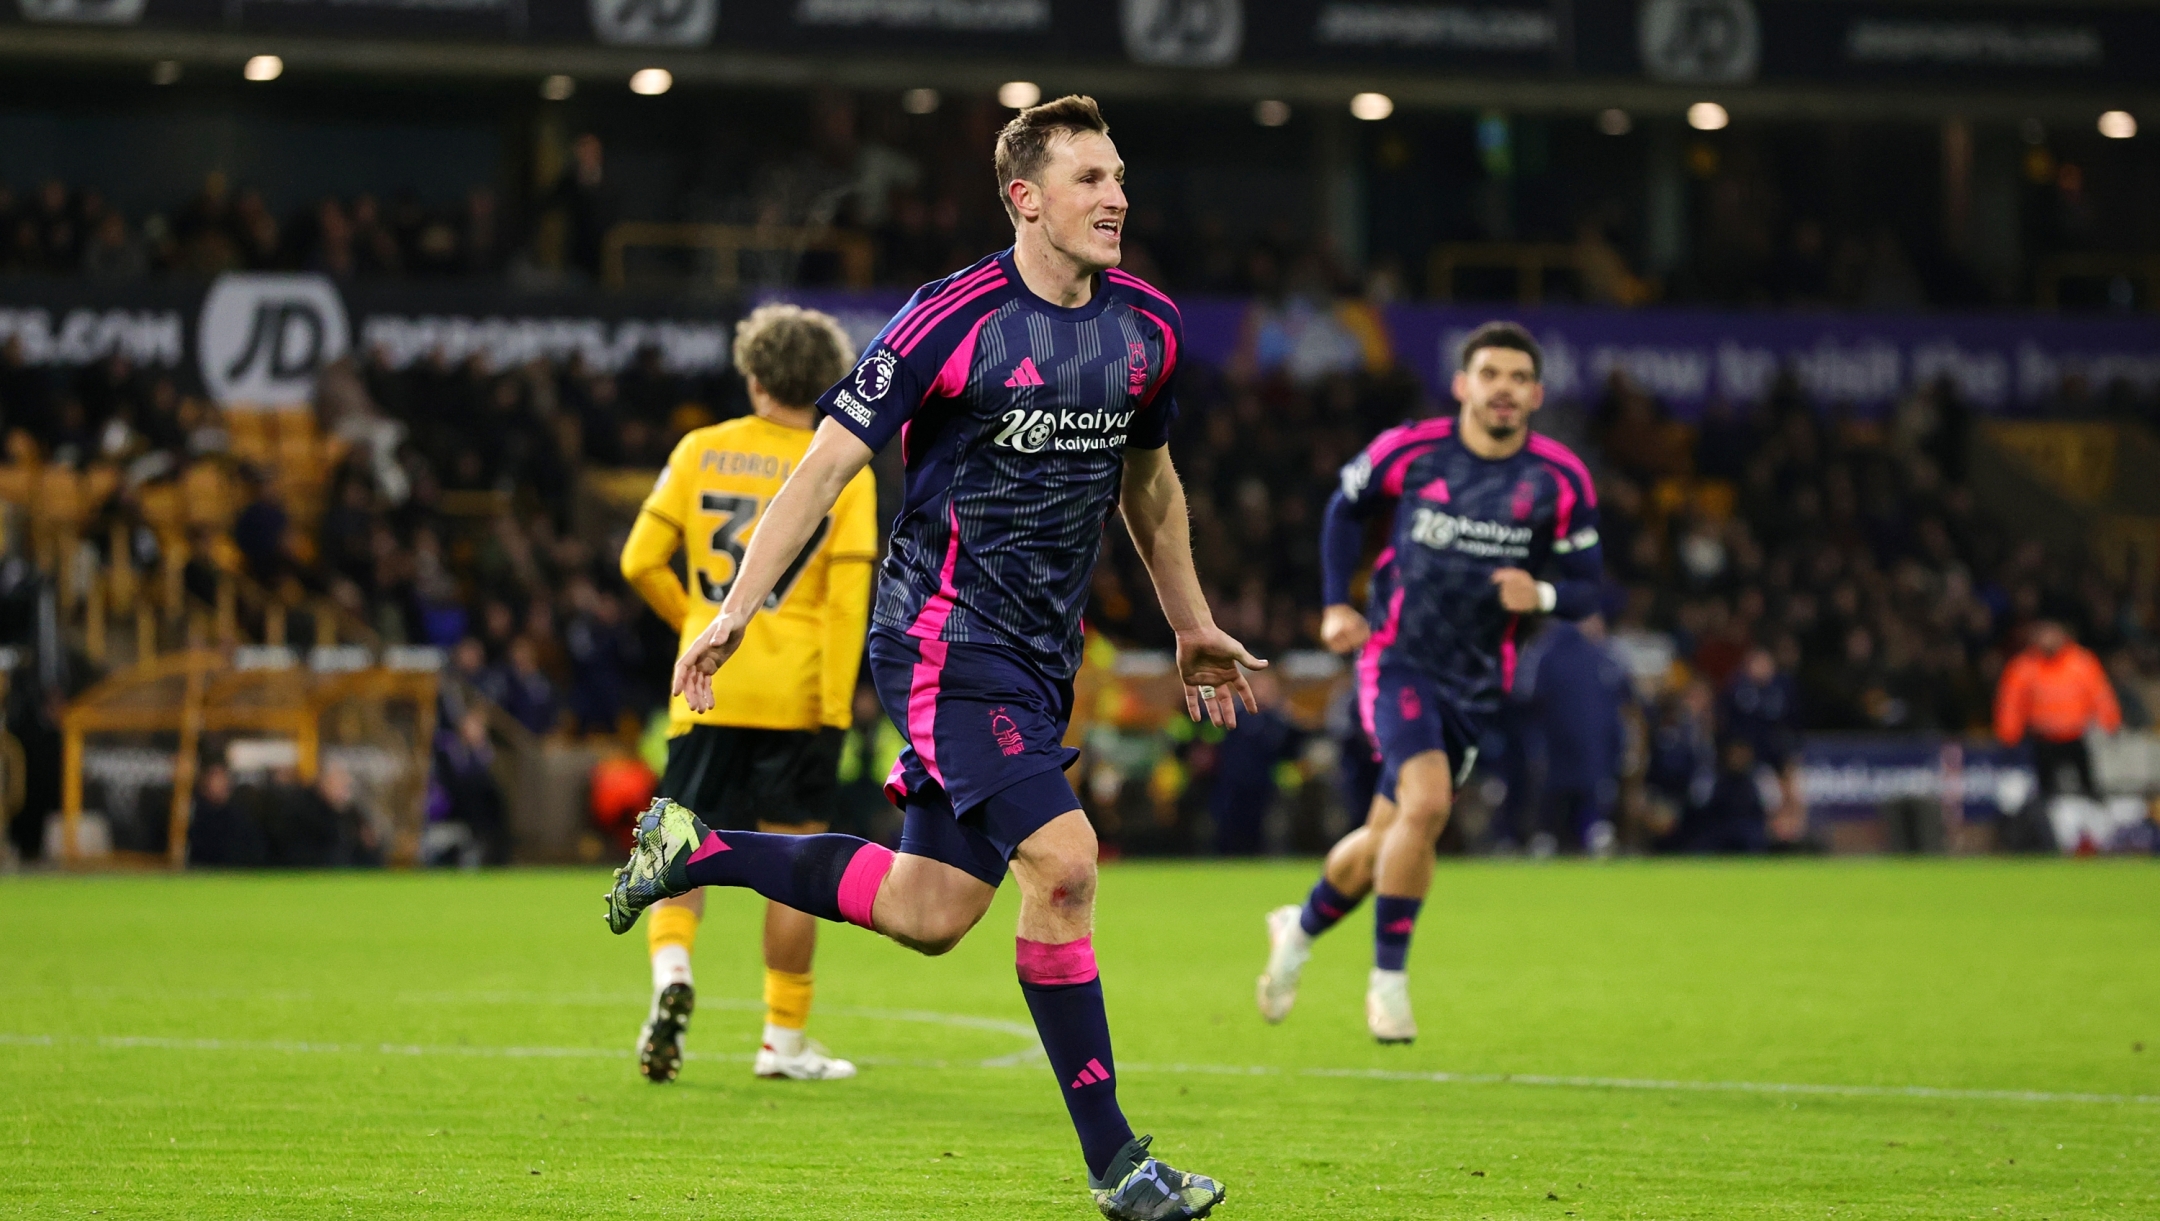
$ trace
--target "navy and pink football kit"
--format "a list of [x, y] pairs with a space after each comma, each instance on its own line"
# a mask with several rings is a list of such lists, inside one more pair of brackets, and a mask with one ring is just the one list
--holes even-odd
[[[1009, 250], [920, 290], [870, 345], [850, 375], [819, 399], [819, 409], [878, 451], [898, 435], [906, 468], [903, 504], [878, 584], [869, 643], [871, 674], [884, 709], [908, 740], [886, 788], [906, 814], [899, 853], [942, 862], [997, 887], [1020, 845], [1048, 823], [1081, 807], [1063, 773], [1078, 754], [1062, 746], [1082, 647], [1080, 619], [1107, 520], [1119, 502], [1125, 449], [1164, 447], [1177, 406], [1172, 390], [1181, 338], [1178, 311], [1160, 292], [1113, 268], [1099, 276], [1085, 306], [1058, 308], [1025, 288]], [[1018, 977], [1096, 1188], [1135, 1138], [1117, 1102], [1114, 1059], [1091, 937], [1060, 944], [1016, 938]], [[787, 835], [711, 830], [686, 865], [690, 885], [742, 886], [814, 916], [875, 929], [875, 903], [897, 855], [883, 846], [844, 834]]]
[[1126, 448], [1162, 448], [1177, 410], [1173, 387], [1181, 344], [1179, 312], [1159, 291], [1115, 268], [1103, 274], [1091, 300], [1075, 309], [1051, 305], [1025, 288], [1008, 250], [920, 290], [867, 348], [853, 372], [819, 399], [820, 409], [875, 450], [899, 437], [905, 469], [903, 500], [878, 584], [869, 644], [870, 670], [882, 703], [907, 740], [887, 789], [907, 814], [901, 850], [954, 864], [995, 886], [1017, 846], [1047, 821], [1080, 806], [1062, 772], [1078, 754], [1062, 745], [1082, 648], [1081, 618], [1106, 524], [1117, 507]]
[[1502, 568], [1519, 568], [1549, 579], [1556, 593], [1553, 615], [1576, 620], [1597, 611], [1602, 571], [1594, 484], [1584, 463], [1563, 444], [1534, 432], [1516, 454], [1497, 460], [1482, 459], [1461, 443], [1455, 418], [1436, 418], [1389, 429], [1344, 468], [1322, 525], [1323, 603], [1348, 604], [1350, 581], [1362, 549], [1364, 520], [1393, 513], [1386, 545], [1375, 562], [1367, 615], [1373, 633], [1357, 659], [1358, 700], [1363, 723], [1384, 761], [1378, 793], [1392, 800], [1401, 763], [1427, 750], [1444, 750], [1458, 773], [1467, 769], [1482, 729], [1513, 682], [1523, 617], [1503, 609], [1491, 574]]

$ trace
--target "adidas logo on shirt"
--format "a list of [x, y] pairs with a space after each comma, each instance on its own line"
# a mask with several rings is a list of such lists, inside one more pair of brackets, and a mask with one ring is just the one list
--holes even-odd
[[1045, 385], [1030, 356], [1024, 357], [1004, 383], [1007, 388], [1014, 388]]

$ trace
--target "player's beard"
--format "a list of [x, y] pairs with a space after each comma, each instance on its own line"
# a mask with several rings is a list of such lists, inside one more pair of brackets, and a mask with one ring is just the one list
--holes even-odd
[[1517, 418], [1511, 423], [1494, 417], [1492, 408], [1489, 404], [1486, 410], [1485, 430], [1492, 439], [1504, 441], [1510, 439], [1525, 426], [1526, 419], [1511, 403], [1509, 409], [1518, 411]]

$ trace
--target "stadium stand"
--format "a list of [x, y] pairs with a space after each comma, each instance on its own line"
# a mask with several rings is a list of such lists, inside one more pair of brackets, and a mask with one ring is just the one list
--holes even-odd
[[[146, 374], [118, 355], [69, 377], [25, 365], [0, 354], [0, 413], [10, 432], [0, 494], [18, 507], [21, 547], [47, 573], [90, 671], [193, 646], [422, 645], [447, 651], [450, 689], [474, 695], [516, 739], [634, 744], [662, 696], [657, 677], [673, 643], [620, 585], [613, 556], [638, 495], [683, 430], [745, 409], [733, 376], [673, 376], [649, 349], [617, 375], [546, 360], [509, 370], [436, 358], [394, 369], [379, 351], [324, 371], [313, 410], [221, 411], [169, 373]], [[2160, 655], [2134, 609], [2150, 568], [1990, 511], [1972, 476], [1974, 461], [2015, 462], [2061, 499], [2106, 497], [2112, 473], [2079, 466], [2078, 429], [2143, 436], [2144, 405], [2118, 389], [2098, 408], [2066, 400], [2055, 413], [2083, 423], [1979, 425], [1948, 383], [1921, 387], [1884, 418], [1863, 418], [1808, 399], [1789, 378], [1754, 408], [1715, 406], [1690, 425], [1620, 374], [1587, 402], [1557, 402], [1540, 422], [1593, 457], [1602, 491], [1612, 647], [1629, 668], [1642, 800], [1635, 841], [1680, 845], [1671, 822], [1704, 763], [1680, 746], [1733, 738], [1732, 694], [1758, 649], [1793, 697], [1777, 731], [1969, 732], [1986, 728], [1995, 677], [2040, 614], [2063, 620], [2103, 659], [2132, 726], [2150, 725], [2160, 684]], [[1317, 647], [1316, 521], [1337, 467], [1379, 428], [1435, 408], [1408, 373], [1385, 361], [1353, 361], [1316, 376], [1259, 354], [1260, 336], [1219, 367], [1192, 370], [1176, 445], [1186, 468], [1202, 574], [1225, 625], [1275, 656]], [[1217, 757], [1320, 792], [1331, 767], [1288, 739], [1258, 751], [1172, 736], [1159, 698], [1118, 703], [1126, 681], [1114, 673], [1090, 759], [1112, 842], [1134, 851], [1202, 851], [1215, 843], [1208, 792], [1252, 778], [1213, 775]], [[1130, 546], [1114, 531], [1089, 614], [1105, 645], [1156, 650], [1169, 641]], [[1246, 847], [1320, 842], [1323, 801], [1296, 826]], [[445, 707], [437, 772], [454, 771], [461, 708]], [[1291, 684], [1297, 724], [1315, 728], [1325, 708]], [[500, 829], [481, 826], [485, 860], [501, 858]]]

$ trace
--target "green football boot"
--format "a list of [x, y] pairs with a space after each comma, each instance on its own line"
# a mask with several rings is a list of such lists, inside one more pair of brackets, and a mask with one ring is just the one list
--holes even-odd
[[630, 860], [615, 872], [613, 885], [606, 895], [606, 921], [611, 931], [619, 935], [632, 929], [642, 911], [660, 899], [684, 894], [693, 888], [687, 878], [687, 862], [710, 832], [690, 810], [669, 799], [656, 798], [639, 820]]
[[1099, 1211], [1113, 1221], [1178, 1221], [1206, 1217], [1227, 1193], [1219, 1183], [1207, 1177], [1176, 1170], [1146, 1153], [1152, 1136], [1139, 1136], [1128, 1142], [1113, 1159], [1100, 1181], [1090, 1174], [1089, 1184]]

